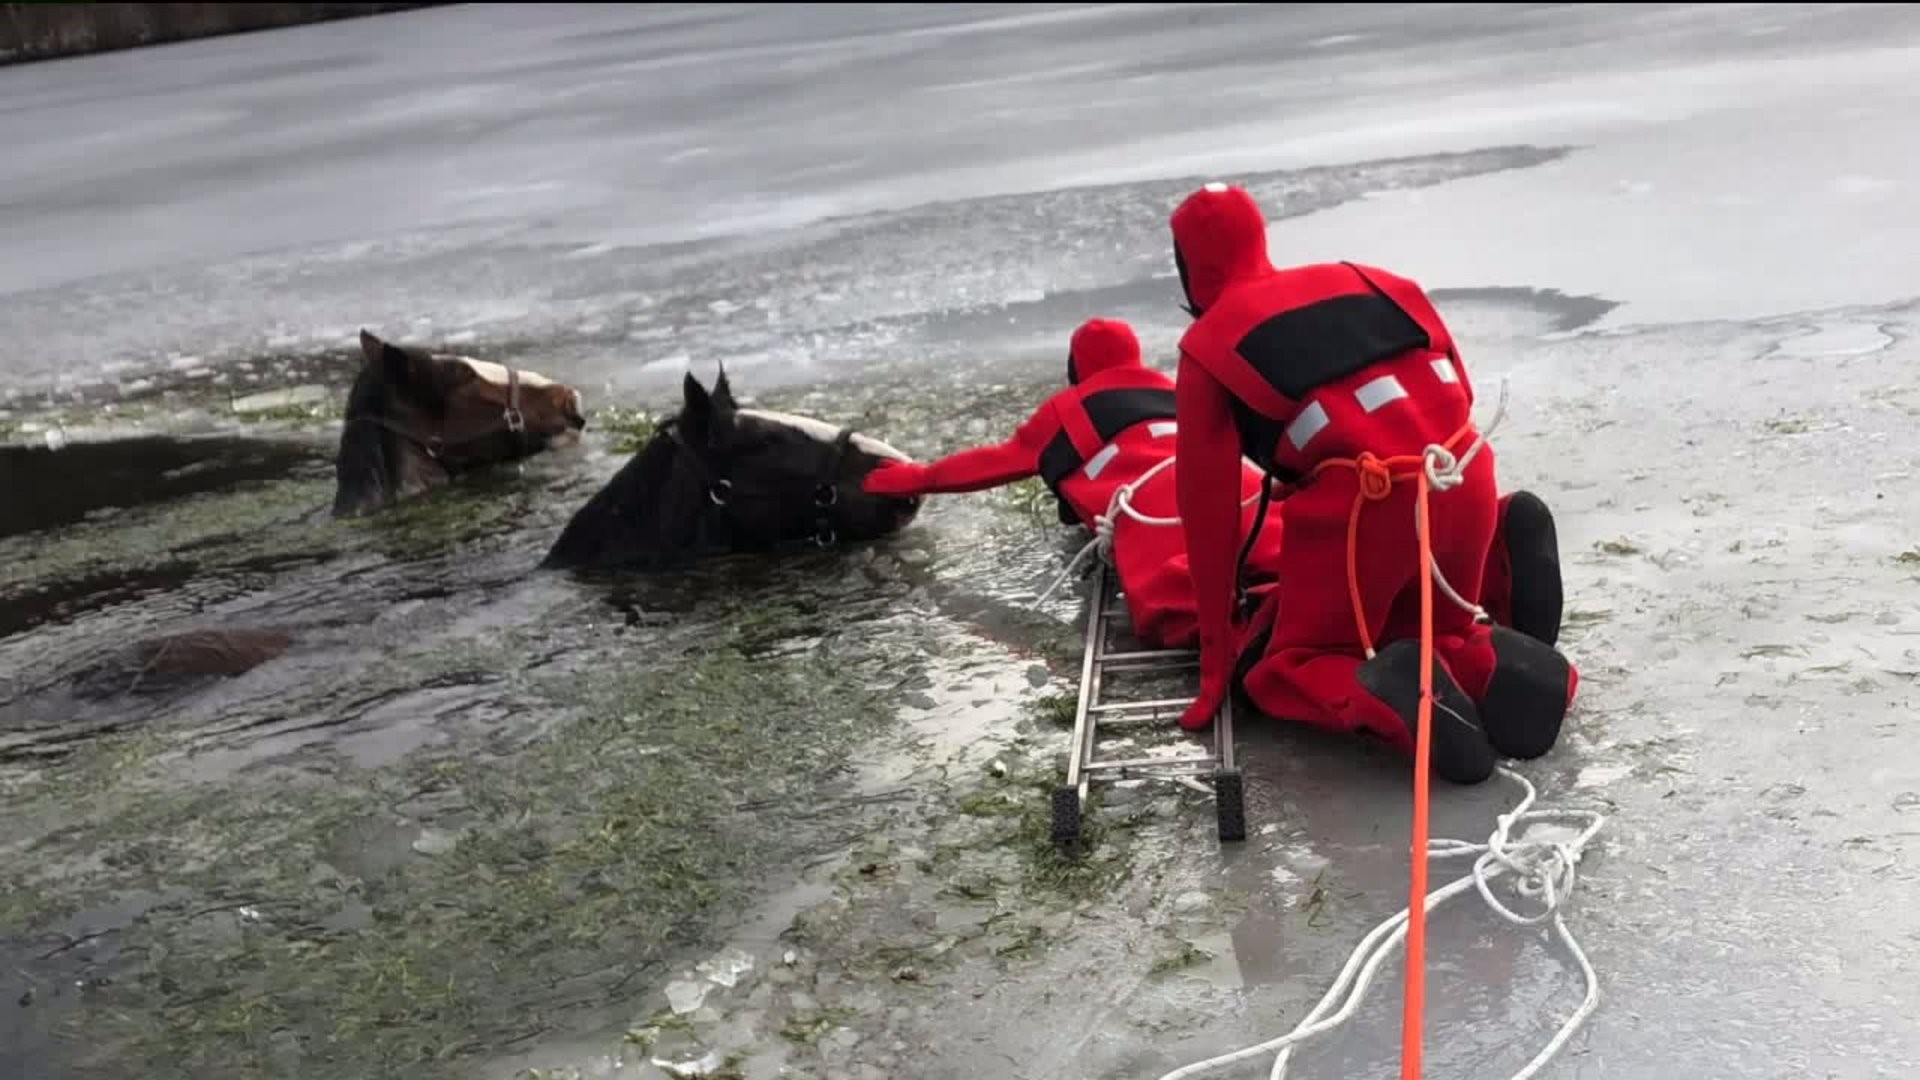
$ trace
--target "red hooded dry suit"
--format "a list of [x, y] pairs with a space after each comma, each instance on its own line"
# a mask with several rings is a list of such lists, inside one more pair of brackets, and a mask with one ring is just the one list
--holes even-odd
[[[1355, 510], [1362, 480], [1355, 467], [1316, 468], [1329, 460], [1418, 455], [1435, 444], [1462, 456], [1474, 440], [1471, 385], [1447, 329], [1418, 285], [1383, 270], [1340, 262], [1276, 270], [1269, 260], [1264, 216], [1245, 190], [1214, 183], [1188, 197], [1171, 217], [1176, 263], [1194, 320], [1181, 342], [1177, 396], [1179, 492], [1201, 629], [1203, 689], [1182, 725], [1204, 728], [1228, 690], [1239, 644], [1233, 623], [1234, 489], [1208, 481], [1231, 470], [1241, 453], [1269, 467], [1291, 490], [1282, 515], [1285, 556], [1271, 637], [1247, 669], [1241, 687], [1261, 713], [1374, 736], [1410, 754], [1418, 696], [1419, 574], [1414, 484], [1408, 475]], [[1534, 757], [1551, 747], [1578, 679], [1553, 647], [1510, 630], [1482, 625], [1435, 590], [1434, 766], [1441, 776], [1470, 784], [1491, 775], [1496, 755]], [[1500, 518], [1492, 449], [1483, 445], [1454, 489], [1430, 493], [1431, 542], [1440, 573], [1470, 603], [1479, 599]], [[1355, 592], [1378, 657], [1368, 660], [1355, 613]], [[1356, 573], [1348, 575], [1351, 528]]]
[[[1078, 327], [1069, 343], [1068, 386], [1044, 402], [1005, 442], [961, 451], [931, 463], [887, 463], [868, 477], [864, 489], [875, 494], [908, 495], [973, 492], [1038, 475], [1086, 529], [1108, 514], [1117, 491], [1136, 482], [1172, 457], [1175, 450], [1175, 397], [1172, 378], [1144, 365], [1135, 331], [1122, 320], [1093, 319]], [[1199, 635], [1183, 533], [1180, 527], [1142, 522], [1116, 510], [1113, 559], [1137, 638], [1151, 648], [1193, 648]], [[1146, 517], [1170, 519], [1177, 514], [1177, 465], [1168, 464], [1136, 489], [1129, 504]], [[1267, 520], [1247, 560], [1249, 578], [1270, 583], [1278, 573], [1281, 531], [1277, 520]], [[1239, 461], [1240, 499], [1257, 496], [1262, 477], [1257, 467]], [[1250, 527], [1254, 508], [1239, 515], [1242, 529]]]

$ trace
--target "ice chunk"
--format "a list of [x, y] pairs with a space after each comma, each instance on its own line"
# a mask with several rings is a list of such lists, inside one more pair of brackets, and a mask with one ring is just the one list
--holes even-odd
[[709, 983], [691, 980], [674, 980], [667, 985], [666, 994], [670, 1008], [677, 1015], [688, 1015], [698, 1010], [702, 1005], [711, 987]]
[[722, 1063], [717, 1051], [710, 1051], [698, 1058], [683, 1062], [671, 1062], [658, 1058], [653, 1059], [653, 1064], [672, 1076], [680, 1078], [694, 1078], [714, 1075], [720, 1070]]
[[230, 406], [233, 412], [240, 413], [251, 413], [318, 403], [326, 400], [328, 396], [327, 388], [316, 385], [303, 385], [295, 387], [252, 394], [235, 399]]
[[755, 961], [751, 955], [739, 949], [728, 949], [698, 965], [697, 969], [716, 985], [731, 988], [736, 984], [740, 976], [753, 969]]
[[419, 854], [435, 857], [452, 852], [457, 844], [457, 838], [444, 830], [427, 828], [412, 843], [412, 849]]

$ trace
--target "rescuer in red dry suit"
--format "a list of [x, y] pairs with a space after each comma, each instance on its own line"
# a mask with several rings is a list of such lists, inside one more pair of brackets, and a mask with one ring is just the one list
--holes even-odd
[[[865, 490], [873, 494], [918, 495], [980, 491], [1038, 475], [1062, 504], [1062, 518], [1094, 530], [1098, 518], [1109, 515], [1114, 522], [1113, 561], [1137, 638], [1152, 648], [1194, 648], [1198, 631], [1182, 530], [1176, 525], [1143, 522], [1112, 507], [1117, 490], [1136, 483], [1174, 456], [1174, 380], [1144, 364], [1135, 331], [1124, 321], [1093, 318], [1080, 326], [1071, 337], [1067, 368], [1068, 387], [1049, 398], [1005, 442], [961, 451], [931, 463], [889, 462], [866, 478]], [[1176, 516], [1177, 464], [1167, 464], [1137, 488], [1130, 503], [1144, 517], [1170, 520]], [[1268, 590], [1278, 573], [1281, 532], [1277, 520], [1266, 521], [1246, 562], [1247, 577], [1262, 584], [1248, 590], [1253, 596]], [[1225, 473], [1239, 475], [1239, 502], [1255, 501], [1264, 477], [1249, 462], [1228, 463]], [[1242, 538], [1251, 525], [1255, 508], [1250, 505], [1237, 517]]]
[[[1238, 675], [1239, 691], [1263, 714], [1374, 736], [1409, 754], [1414, 748], [1419, 690], [1419, 560], [1414, 473], [1430, 445], [1464, 459], [1478, 437], [1471, 420], [1472, 390], [1448, 330], [1418, 285], [1385, 271], [1341, 262], [1277, 270], [1269, 260], [1265, 216], [1245, 190], [1213, 183], [1186, 198], [1170, 218], [1176, 265], [1194, 322], [1182, 337], [1177, 382], [1179, 498], [1201, 631], [1202, 695], [1180, 720], [1189, 729], [1206, 727]], [[1435, 650], [1431, 761], [1437, 774], [1457, 783], [1477, 783], [1491, 774], [1497, 755], [1533, 758], [1552, 748], [1577, 687], [1577, 672], [1550, 644], [1502, 626], [1483, 626], [1436, 589], [1433, 607]], [[1467, 602], [1479, 602], [1489, 562], [1508, 565], [1510, 604], [1544, 591], [1537, 520], [1518, 530], [1519, 501], [1501, 507], [1492, 448], [1482, 445], [1451, 488], [1429, 492], [1431, 549], [1439, 571]], [[1235, 488], [1210, 481], [1231, 471], [1242, 454], [1270, 468], [1288, 492], [1281, 517], [1285, 558], [1276, 595], [1278, 613], [1266, 641], [1242, 642], [1234, 605]], [[1493, 547], [1501, 531], [1513, 532], [1505, 559]]]
[[[867, 478], [865, 489], [874, 494], [919, 495], [980, 491], [1040, 475], [1060, 502], [1063, 522], [1091, 530], [1112, 508], [1114, 561], [1137, 638], [1152, 648], [1189, 648], [1198, 644], [1199, 630], [1184, 532], [1176, 526], [1142, 521], [1114, 507], [1114, 495], [1122, 486], [1137, 485], [1129, 503], [1143, 517], [1168, 521], [1177, 517], [1177, 464], [1164, 464], [1175, 452], [1173, 380], [1143, 364], [1135, 332], [1123, 321], [1096, 319], [1079, 326], [1070, 342], [1067, 387], [1046, 401], [1005, 442], [964, 450], [931, 463], [888, 463]], [[1256, 505], [1263, 477], [1253, 464], [1239, 461], [1242, 539], [1258, 517], [1261, 523], [1241, 575], [1251, 601], [1271, 591], [1280, 571], [1280, 504]], [[1483, 603], [1493, 619], [1549, 640], [1557, 633], [1562, 604], [1558, 573], [1528, 575], [1536, 587], [1515, 597], [1490, 587]], [[1531, 546], [1553, 559], [1558, 549], [1545, 506], [1527, 492], [1509, 496], [1516, 508], [1507, 520], [1516, 537], [1543, 540]], [[1506, 544], [1497, 543], [1487, 562], [1488, 581], [1507, 580]]]

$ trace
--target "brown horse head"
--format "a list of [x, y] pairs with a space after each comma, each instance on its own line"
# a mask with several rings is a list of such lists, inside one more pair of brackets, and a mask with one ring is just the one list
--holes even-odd
[[334, 516], [363, 513], [444, 483], [465, 472], [520, 459], [575, 441], [585, 424], [579, 391], [537, 373], [476, 359], [391, 344], [362, 329], [360, 336], [363, 360], [349, 396], [336, 465], [337, 481]]

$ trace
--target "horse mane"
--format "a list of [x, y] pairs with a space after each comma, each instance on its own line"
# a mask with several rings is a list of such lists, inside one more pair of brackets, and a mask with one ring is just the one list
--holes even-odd
[[337, 488], [333, 512], [337, 515], [358, 504], [383, 499], [388, 493], [389, 461], [398, 459], [392, 433], [384, 422], [387, 416], [387, 388], [375, 366], [367, 365], [362, 367], [350, 389], [343, 420], [336, 464]]
[[[683, 449], [677, 436], [678, 416], [662, 421], [647, 442], [569, 521], [543, 561], [544, 566], [608, 566], [633, 562], [633, 556], [606, 558], [611, 553], [662, 553], [689, 548], [698, 541], [701, 529], [698, 519], [676, 520], [691, 500], [665, 501], [661, 497], [675, 476], [674, 464]], [[666, 507], [667, 516], [657, 516], [647, 511], [655, 507]]]

